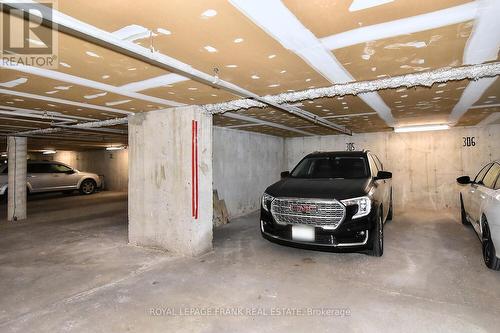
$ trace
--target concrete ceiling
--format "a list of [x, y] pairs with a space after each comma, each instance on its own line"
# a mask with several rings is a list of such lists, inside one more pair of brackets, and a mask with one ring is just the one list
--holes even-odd
[[[480, 22], [492, 24], [491, 13], [500, 15], [498, 3], [490, 0], [481, 2], [454, 0], [416, 2], [411, 0], [375, 1], [370, 8], [362, 1], [296, 0], [244, 1], [240, 0], [222, 1], [147, 0], [126, 5], [118, 0], [96, 1], [73, 0], [58, 2], [58, 11], [84, 23], [103, 30], [119, 38], [169, 56], [207, 74], [217, 74], [220, 79], [262, 96], [329, 86], [338, 83], [386, 78], [409, 73], [417, 73], [444, 67], [499, 60], [497, 33], [484, 33]], [[148, 64], [106, 48], [57, 31], [58, 67], [53, 69], [1, 65], [0, 70], [0, 134], [4, 135], [31, 129], [50, 127], [56, 117], [81, 121], [103, 120], [125, 116], [130, 113], [151, 111], [190, 104], [209, 104], [235, 100], [241, 97]], [[358, 133], [391, 130], [392, 126], [438, 123], [450, 123], [462, 126], [471, 126], [496, 121], [500, 108], [500, 81], [492, 79], [478, 87], [467, 80], [436, 84], [429, 88], [422, 87], [381, 90], [373, 94], [304, 100], [293, 105]], [[277, 109], [269, 107], [243, 110], [213, 116], [215, 125], [285, 137], [338, 134], [335, 130], [320, 126]], [[43, 138], [29, 140], [37, 147], [95, 147], [126, 142], [126, 135], [68, 130]], [[477, 56], [473, 47], [478, 44], [485, 49], [492, 49], [495, 56]], [[396, 123], [388, 123], [383, 115], [388, 109]]]

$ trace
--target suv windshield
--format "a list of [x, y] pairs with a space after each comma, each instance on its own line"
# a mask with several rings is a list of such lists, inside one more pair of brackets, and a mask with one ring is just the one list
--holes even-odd
[[355, 178], [368, 178], [368, 169], [365, 157], [335, 156], [322, 156], [320, 157], [307, 157], [300, 162], [291, 173], [290, 176], [296, 178], [346, 178], [350, 179]]

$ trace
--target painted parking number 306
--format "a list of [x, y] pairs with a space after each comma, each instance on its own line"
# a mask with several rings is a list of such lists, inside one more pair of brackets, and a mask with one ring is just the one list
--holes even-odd
[[474, 136], [466, 136], [468, 137], [463, 137], [463, 147], [472, 147], [476, 146], [476, 141]]

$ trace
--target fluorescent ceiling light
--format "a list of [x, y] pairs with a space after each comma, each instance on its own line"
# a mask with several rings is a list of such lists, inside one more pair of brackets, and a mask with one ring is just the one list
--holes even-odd
[[450, 128], [450, 126], [445, 124], [439, 124], [435, 125], [421, 125], [415, 126], [399, 127], [394, 129], [394, 131], [399, 133], [404, 132], [413, 132], [426, 131], [445, 130]]
[[44, 155], [55, 154], [56, 152], [56, 150], [52, 150], [48, 149], [49, 150], [45, 150], [41, 153]]
[[109, 147], [105, 147], [107, 148], [105, 149], [109, 151], [122, 150], [126, 148], [123, 146], [113, 146]]
[[354, 0], [349, 8], [349, 12], [357, 11], [377, 6], [392, 2], [395, 0]]

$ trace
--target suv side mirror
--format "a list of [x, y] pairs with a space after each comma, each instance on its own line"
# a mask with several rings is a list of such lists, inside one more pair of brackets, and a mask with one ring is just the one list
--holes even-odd
[[391, 179], [392, 177], [392, 173], [387, 171], [378, 171], [377, 175], [375, 179], [376, 180], [380, 180]]
[[69, 170], [64, 173], [68, 174], [72, 174], [76, 173], [76, 171], [72, 169], [73, 170]]
[[281, 175], [281, 179], [288, 178], [290, 176], [290, 172], [288, 171], [283, 171], [282, 173], [281, 171], [280, 177]]
[[456, 179], [457, 182], [462, 185], [466, 185], [472, 183], [469, 176], [461, 176]]

